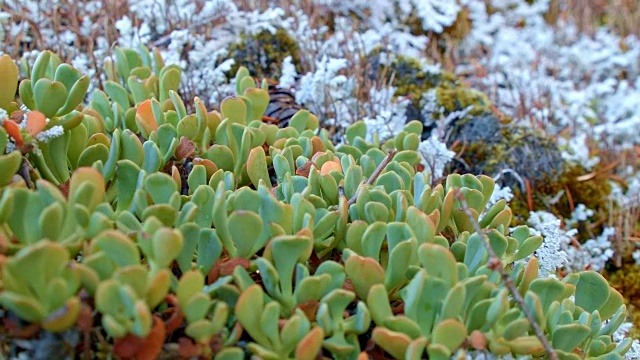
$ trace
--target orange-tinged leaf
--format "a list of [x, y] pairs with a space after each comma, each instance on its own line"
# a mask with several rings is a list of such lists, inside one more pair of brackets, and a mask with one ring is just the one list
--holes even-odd
[[296, 170], [296, 175], [301, 176], [308, 177], [311, 169], [312, 164], [314, 167], [315, 165], [315, 164], [312, 160], [308, 161], [303, 165], [297, 169]]
[[488, 342], [484, 334], [477, 330], [475, 330], [470, 334], [469, 339], [470, 344], [474, 349], [479, 350], [485, 350], [487, 347]]
[[42, 113], [38, 111], [32, 111], [27, 113], [27, 122], [26, 126], [27, 132], [33, 136], [43, 131], [46, 126], [46, 116]]
[[372, 338], [378, 346], [382, 347], [387, 352], [396, 358], [404, 358], [407, 349], [411, 342], [411, 338], [407, 335], [403, 333], [394, 331], [378, 326], [372, 331]]
[[195, 158], [192, 163], [194, 166], [197, 165], [202, 165], [206, 168], [207, 177], [210, 178], [214, 173], [218, 171], [218, 169], [216, 165], [211, 160], [207, 159], [199, 158]]
[[152, 131], [158, 129], [158, 126], [153, 114], [151, 99], [148, 99], [139, 104], [135, 114], [139, 116], [144, 122], [149, 125]]
[[154, 324], [150, 332], [144, 339], [130, 334], [118, 340], [114, 343], [113, 351], [115, 355], [123, 359], [150, 360], [157, 359], [162, 350], [165, 341], [166, 333], [165, 325], [158, 317], [154, 316]]
[[335, 170], [341, 173], [342, 173], [342, 168], [340, 163], [337, 159], [333, 161], [328, 161], [323, 164], [320, 171], [323, 174], [329, 174], [330, 171]]
[[320, 152], [325, 152], [326, 148], [320, 137], [316, 136], [311, 137], [312, 150], [312, 156]]
[[195, 343], [190, 339], [186, 337], [182, 337], [178, 339], [178, 351], [179, 355], [183, 358], [196, 358], [201, 355], [202, 349], [200, 345]]
[[324, 332], [320, 326], [316, 326], [299, 342], [296, 348], [295, 355], [296, 353], [296, 359], [312, 360], [316, 358], [322, 347], [322, 343], [324, 336]]
[[162, 350], [163, 346], [165, 342], [166, 330], [163, 322], [159, 318], [154, 316], [154, 324], [149, 335], [145, 339], [145, 345], [136, 355], [136, 360], [150, 360], [157, 359]]
[[13, 121], [9, 119], [5, 119], [4, 123], [4, 127], [7, 132], [15, 141], [17, 146], [22, 146], [24, 143], [23, 139], [21, 135], [19, 126]]

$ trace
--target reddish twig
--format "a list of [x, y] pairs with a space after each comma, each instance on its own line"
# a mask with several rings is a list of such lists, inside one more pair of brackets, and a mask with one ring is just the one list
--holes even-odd
[[484, 245], [488, 252], [490, 257], [488, 263], [489, 268], [499, 273], [503, 282], [504, 282], [512, 296], [527, 318], [531, 325], [536, 335], [542, 344], [550, 360], [558, 360], [557, 354], [552, 348], [543, 332], [536, 322], [533, 316], [526, 306], [523, 299], [513, 281], [504, 269], [502, 262], [493, 249], [485, 232], [480, 226], [471, 212], [465, 199], [462, 193], [456, 187], [455, 194], [462, 207], [462, 209], [468, 217], [476, 231], [482, 240]]
[[386, 157], [382, 161], [379, 165], [374, 171], [365, 183], [361, 184], [357, 192], [353, 196], [353, 197], [348, 200], [348, 206], [349, 206], [355, 203], [361, 191], [361, 187], [364, 185], [372, 185], [382, 172], [386, 166], [390, 163], [397, 152], [397, 150], [393, 149], [388, 152]]

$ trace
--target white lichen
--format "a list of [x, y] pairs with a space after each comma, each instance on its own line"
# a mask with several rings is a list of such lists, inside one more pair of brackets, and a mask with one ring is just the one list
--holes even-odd
[[64, 129], [61, 125], [56, 125], [47, 130], [45, 130], [35, 135], [35, 139], [39, 141], [40, 142], [48, 143], [51, 139], [61, 136], [64, 134]]
[[292, 61], [292, 56], [286, 56], [282, 62], [282, 67], [281, 74], [278, 86], [278, 88], [285, 89], [289, 89], [293, 87], [296, 82], [297, 72], [295, 66]]
[[431, 179], [436, 179], [441, 178], [444, 174], [444, 170], [447, 164], [452, 160], [456, 153], [447, 148], [446, 144], [439, 139], [436, 134], [432, 134], [428, 139], [421, 142], [419, 146], [418, 151], [421, 157], [421, 164], [425, 167], [425, 171], [431, 174]]
[[571, 241], [571, 238], [578, 232], [573, 230], [565, 231], [560, 227], [562, 221], [551, 213], [544, 211], [536, 211], [531, 213], [528, 221], [529, 225], [543, 236], [543, 243], [534, 253], [538, 260], [539, 264], [539, 277], [555, 277], [556, 271], [567, 265], [569, 259], [565, 250]]

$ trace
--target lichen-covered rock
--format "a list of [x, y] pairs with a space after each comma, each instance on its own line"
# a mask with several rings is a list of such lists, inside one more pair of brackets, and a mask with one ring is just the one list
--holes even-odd
[[[451, 163], [449, 172], [468, 172], [476, 174], [485, 174], [499, 179], [500, 185], [512, 187], [514, 196], [511, 205], [514, 212], [514, 224], [526, 221], [532, 209], [544, 209], [562, 218], [571, 218], [571, 213], [579, 203], [594, 211], [593, 223], [599, 223], [607, 217], [609, 196], [611, 187], [606, 178], [601, 176], [587, 177], [588, 171], [579, 165], [572, 165], [562, 158], [561, 152], [553, 140], [541, 133], [530, 128], [521, 127], [501, 122], [493, 113], [485, 113], [478, 116], [469, 116], [453, 121], [447, 129], [448, 137], [447, 142], [451, 149], [460, 154], [459, 160]], [[583, 222], [579, 226], [584, 228], [580, 233], [580, 240], [585, 240], [597, 233], [597, 229], [588, 230]]]
[[300, 61], [300, 48], [296, 41], [288, 33], [284, 28], [278, 28], [274, 33], [264, 30], [253, 36], [244, 34], [240, 36], [242, 40], [230, 47], [228, 57], [235, 59], [235, 64], [228, 73], [230, 77], [236, 74], [238, 68], [242, 65], [246, 66], [251, 74], [257, 77], [272, 78], [279, 78], [281, 74], [282, 62], [286, 57], [291, 56], [292, 62], [296, 67], [297, 72], [301, 72]]
[[[429, 137], [431, 131], [437, 124], [433, 121], [457, 111], [464, 111], [470, 114], [479, 115], [489, 111], [490, 102], [486, 94], [460, 83], [453, 73], [448, 72], [415, 58], [399, 55], [391, 55], [379, 49], [370, 54], [368, 60], [371, 70], [368, 75], [370, 80], [388, 84], [396, 88], [394, 96], [408, 98], [410, 102], [406, 109], [407, 122], [413, 120], [420, 120], [425, 126], [423, 140]], [[391, 56], [391, 61], [382, 61]]]
[[564, 162], [556, 145], [549, 139], [530, 129], [502, 124], [496, 116], [490, 113], [485, 113], [477, 116], [470, 116], [455, 120], [446, 130], [449, 134], [448, 145], [452, 147], [454, 151], [461, 152], [461, 161], [454, 164], [450, 171], [467, 171], [472, 173], [485, 174], [495, 177], [502, 176], [505, 185], [522, 187], [525, 179], [535, 184], [546, 181], [557, 181], [563, 172]]

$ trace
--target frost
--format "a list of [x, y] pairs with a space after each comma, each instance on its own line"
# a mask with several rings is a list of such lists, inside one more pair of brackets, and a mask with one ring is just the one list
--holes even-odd
[[40, 142], [48, 143], [51, 139], [61, 136], [64, 134], [64, 129], [61, 125], [56, 125], [47, 130], [41, 132], [35, 135], [36, 140]]
[[594, 211], [592, 209], [588, 209], [585, 205], [580, 203], [575, 208], [571, 215], [571, 218], [566, 220], [566, 227], [573, 228], [577, 226], [579, 222], [588, 220], [592, 216], [594, 215]]
[[128, 16], [124, 16], [115, 23], [116, 28], [120, 35], [119, 41], [119, 45], [123, 47], [134, 48], [141, 44], [147, 43], [149, 40], [151, 35], [150, 30], [147, 24], [145, 23], [138, 27], [134, 27], [131, 20]]
[[565, 231], [560, 228], [561, 220], [556, 217], [552, 214], [544, 211], [536, 211], [530, 213], [528, 223], [543, 236], [544, 240], [540, 248], [536, 250], [534, 254], [538, 259], [540, 266], [539, 277], [553, 277], [558, 269], [562, 268], [568, 264], [569, 260], [568, 256], [564, 249], [566, 249], [572, 238], [578, 231]]
[[[623, 322], [618, 328], [612, 335], [613, 342], [619, 343], [626, 339], [625, 338], [629, 337], [630, 332], [633, 327], [633, 323], [629, 322]], [[632, 343], [631, 348], [625, 355], [625, 359], [630, 360], [635, 360], [640, 359], [640, 342], [638, 339], [634, 339]]]
[[511, 188], [507, 186], [503, 187], [496, 183], [494, 190], [487, 204], [486, 208], [488, 209], [494, 204], [499, 201], [504, 199], [508, 204], [514, 195], [513, 194]]
[[586, 138], [595, 138], [603, 146], [612, 146], [616, 148], [627, 148], [640, 142], [634, 130], [640, 126], [640, 116], [636, 114], [640, 103], [640, 89], [637, 84], [640, 77], [640, 40], [632, 36], [622, 38], [604, 28], [598, 30], [592, 35], [579, 33], [573, 23], [561, 23], [554, 27], [544, 22], [544, 15], [548, 8], [549, 1], [526, 2], [519, 0], [491, 1], [491, 12], [487, 11], [487, 6], [478, 0], [468, 2], [469, 15], [474, 25], [470, 34], [464, 41], [461, 52], [468, 55], [473, 54], [479, 61], [477, 66], [483, 70], [478, 77], [468, 64], [462, 64], [457, 68], [459, 73], [471, 74], [467, 79], [476, 87], [487, 92], [499, 108], [518, 122], [536, 126], [553, 136], [560, 135], [560, 143], [565, 149], [562, 157], [590, 168], [599, 160], [591, 157], [584, 146]]
[[588, 267], [593, 270], [597, 271], [601, 271], [609, 260], [613, 257], [615, 253], [610, 239], [616, 232], [615, 228], [610, 227], [606, 227], [601, 234], [594, 239], [587, 240], [579, 249], [573, 247], [569, 249], [569, 253], [571, 260], [569, 270], [576, 271], [582, 270]]
[[418, 148], [418, 151], [421, 157], [421, 163], [430, 174], [433, 180], [440, 178], [444, 175], [444, 168], [453, 158], [455, 156], [455, 152], [449, 150], [444, 142], [440, 141], [436, 134], [432, 134], [428, 139], [421, 142]]
[[568, 140], [564, 138], [559, 138], [559, 146], [562, 150], [563, 146], [565, 150], [561, 152], [562, 158], [570, 162], [570, 163], [582, 165], [585, 169], [590, 170], [600, 162], [600, 158], [596, 156], [591, 157], [587, 143], [587, 134], [583, 133], [572, 137]]
[[636, 249], [632, 254], [632, 256], [635, 262], [635, 264], [640, 266], [640, 249]]
[[394, 99], [395, 87], [389, 87], [380, 89], [371, 88], [369, 92], [369, 100], [364, 106], [369, 116], [365, 116], [363, 120], [367, 126], [367, 141], [373, 141], [375, 133], [377, 134], [380, 140], [384, 141], [398, 134], [404, 128], [406, 121], [406, 108], [409, 104], [409, 100], [404, 98]]
[[316, 71], [308, 73], [302, 76], [299, 87], [295, 94], [297, 102], [306, 106], [313, 112], [328, 120], [329, 115], [326, 111], [328, 105], [334, 109], [335, 116], [334, 121], [337, 123], [346, 125], [352, 122], [352, 118], [349, 115], [349, 102], [354, 101], [351, 95], [355, 89], [355, 80], [342, 75], [340, 72], [347, 67], [348, 63], [346, 59], [342, 58], [332, 58], [324, 55], [316, 64]]
[[403, 15], [407, 17], [415, 13], [421, 19], [423, 31], [433, 31], [440, 34], [444, 29], [454, 23], [461, 8], [456, 1], [448, 0], [399, 0], [398, 5]]
[[631, 348], [625, 355], [625, 359], [628, 360], [636, 360], [640, 359], [640, 340], [636, 339], [633, 339]]
[[292, 87], [295, 85], [297, 74], [295, 66], [292, 62], [292, 56], [287, 56], [282, 63], [282, 67], [281, 76], [279, 81], [278, 88], [287, 89]]
[[0, 41], [4, 42], [6, 37], [6, 32], [5, 27], [8, 22], [9, 19], [11, 19], [11, 15], [8, 12], [0, 11]]

